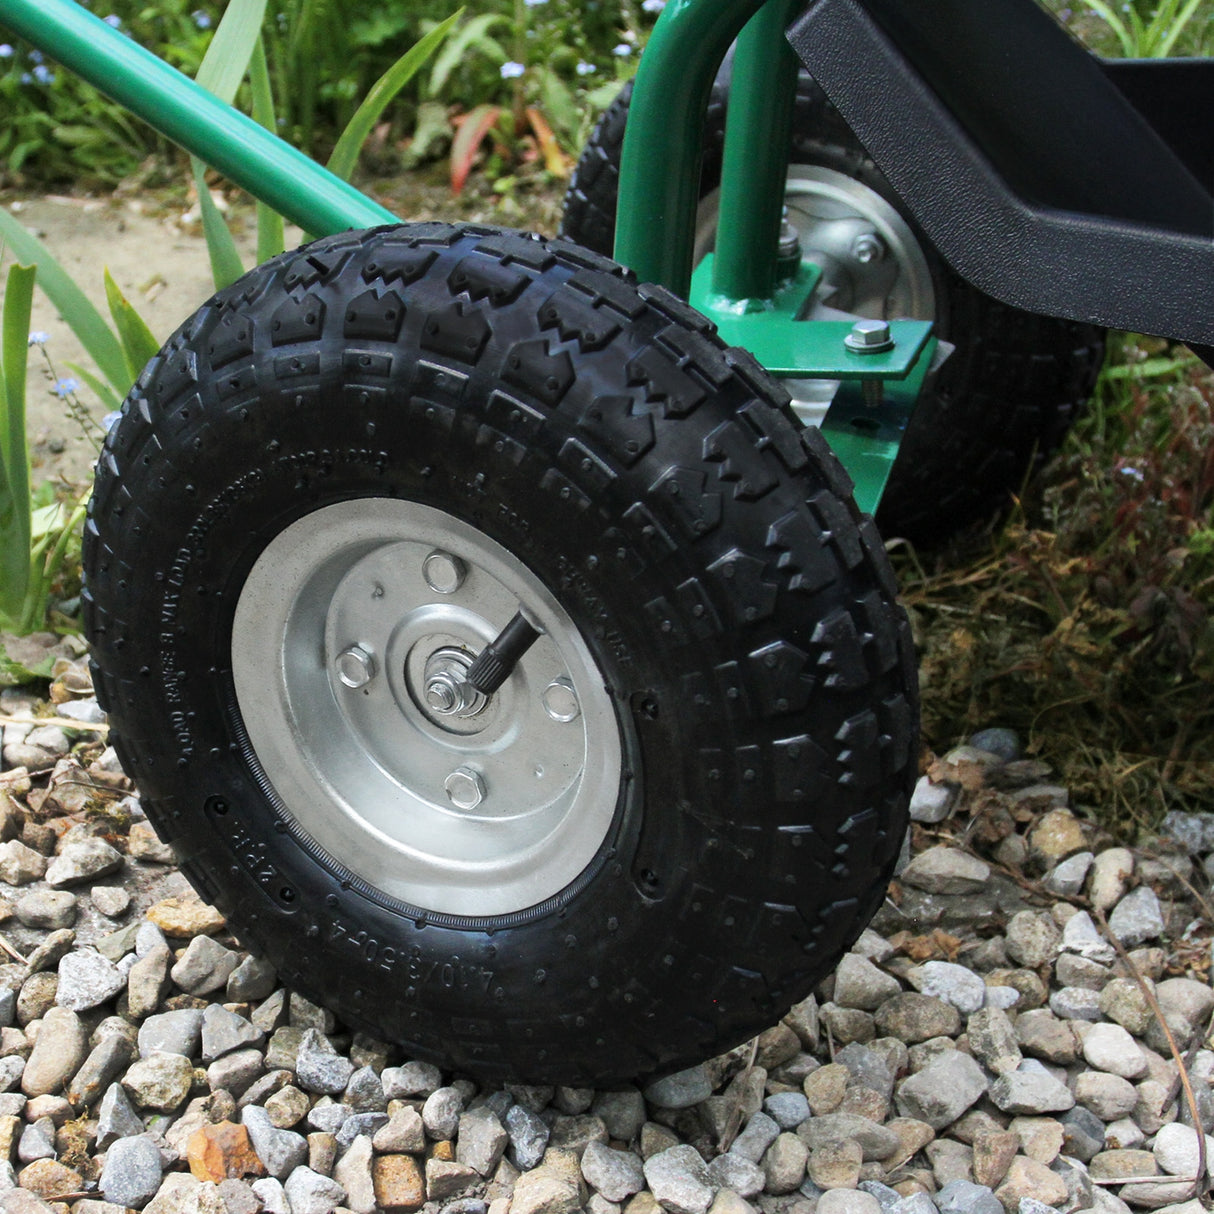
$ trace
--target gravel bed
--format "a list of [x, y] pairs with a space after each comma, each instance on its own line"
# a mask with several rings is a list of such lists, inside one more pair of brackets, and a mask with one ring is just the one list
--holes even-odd
[[49, 701], [11, 687], [0, 694], [0, 1209], [8, 1214], [116, 1214], [125, 1207], [158, 1214], [320, 1214], [333, 1210], [484, 1214], [982, 1214], [1154, 1209], [1194, 1214], [1199, 1141], [1163, 1024], [1184, 1055], [1203, 1132], [1214, 1128], [1210, 911], [1203, 894], [1214, 866], [1214, 816], [1170, 815], [1163, 836], [1136, 850], [1115, 845], [1005, 730], [988, 730], [930, 765], [915, 794], [907, 855], [878, 917], [819, 990], [756, 1040], [688, 1071], [628, 1090], [512, 1087], [490, 1091], [335, 1023], [331, 1014], [283, 988], [191, 891], [147, 822], [110, 748], [81, 654], [60, 641]]

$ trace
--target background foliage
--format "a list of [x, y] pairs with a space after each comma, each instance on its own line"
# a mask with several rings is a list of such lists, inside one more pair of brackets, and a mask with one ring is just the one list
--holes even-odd
[[[573, 153], [593, 120], [633, 68], [637, 50], [661, 5], [655, 0], [479, 0], [469, 11], [452, 51], [408, 90], [391, 110], [391, 136], [380, 143], [389, 149], [416, 130], [421, 105], [429, 101], [459, 112], [484, 104], [537, 105]], [[457, 0], [397, 0], [377, 6], [360, 0], [275, 0], [265, 32], [271, 81], [279, 110], [279, 133], [323, 162], [370, 87], [410, 45], [459, 7]], [[0, 44], [0, 102], [6, 119], [0, 130], [0, 171], [6, 184], [104, 186], [126, 179], [154, 155], [156, 164], [179, 164], [178, 154], [160, 137], [93, 89], [19, 40]], [[87, 8], [194, 77], [225, 6], [213, 0], [86, 0]]]

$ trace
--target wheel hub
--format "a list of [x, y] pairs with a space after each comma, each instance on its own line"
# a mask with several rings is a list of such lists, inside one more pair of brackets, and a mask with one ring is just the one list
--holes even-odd
[[[388, 499], [362, 499], [325, 507], [297, 521], [271, 541], [251, 571], [237, 602], [232, 639], [233, 677], [240, 714], [259, 762], [297, 828], [369, 886], [429, 911], [478, 917], [519, 912], [554, 896], [591, 862], [611, 827], [620, 786], [621, 744], [614, 707], [586, 643], [558, 601], [529, 568], [480, 530], [432, 507]], [[535, 622], [537, 636], [499, 688], [486, 696], [466, 679], [473, 662], [520, 610]]]

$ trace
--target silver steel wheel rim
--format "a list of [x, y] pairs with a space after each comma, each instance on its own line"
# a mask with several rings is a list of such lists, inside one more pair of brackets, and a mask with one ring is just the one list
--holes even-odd
[[[892, 320], [901, 318], [935, 320], [935, 288], [927, 261], [910, 225], [887, 199], [864, 183], [836, 170], [814, 165], [790, 165], [787, 176], [785, 202], [788, 222], [797, 230], [804, 259], [815, 261], [823, 270], [824, 290], [816, 291], [813, 304], [804, 319], [857, 317]], [[793, 398], [792, 407], [803, 425], [820, 426], [839, 388], [836, 381], [791, 378], [781, 381]], [[719, 209], [718, 189], [703, 197], [697, 212], [694, 258], [696, 264], [714, 248]], [[882, 251], [881, 258], [863, 262], [857, 254], [858, 241], [874, 237]]]
[[[527, 567], [483, 532], [444, 512], [416, 503], [370, 497], [324, 507], [295, 522], [272, 540], [250, 571], [235, 609], [231, 651], [236, 700], [256, 758], [297, 829], [372, 889], [422, 910], [457, 916], [500, 916], [524, 911], [558, 894], [590, 864], [610, 830], [620, 786], [621, 742], [613, 706], [589, 649], [563, 607]], [[485, 646], [520, 608], [543, 633], [490, 702], [462, 717], [443, 715], [427, 697], [427, 679], [440, 681]], [[436, 684], [432, 701], [447, 703]]]
[[[791, 165], [788, 171], [785, 198], [788, 220], [798, 232], [804, 257], [822, 264], [827, 281], [834, 280], [842, 297], [832, 306], [858, 316], [880, 319], [935, 319], [935, 290], [927, 260], [909, 224], [887, 199], [866, 184], [836, 170], [816, 165]], [[719, 189], [705, 196], [697, 210], [695, 257], [697, 263], [714, 247], [719, 207]], [[866, 236], [876, 236], [884, 250], [882, 256], [866, 262], [857, 257], [856, 242]]]

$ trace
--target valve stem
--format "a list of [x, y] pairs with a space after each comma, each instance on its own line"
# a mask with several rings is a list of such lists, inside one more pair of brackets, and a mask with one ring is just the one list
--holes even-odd
[[468, 669], [465, 681], [482, 694], [490, 696], [502, 687], [521, 659], [542, 633], [531, 625], [521, 611], [516, 613], [494, 640], [485, 647]]

